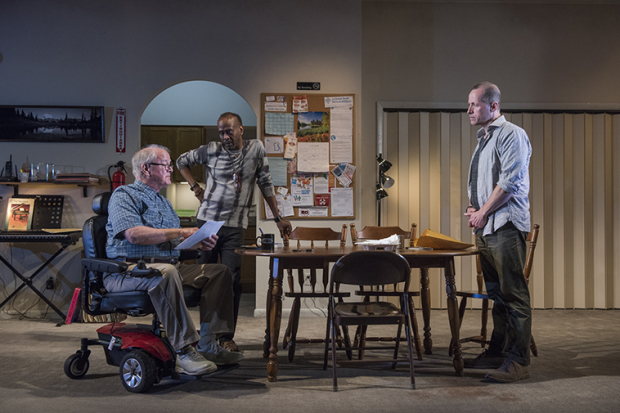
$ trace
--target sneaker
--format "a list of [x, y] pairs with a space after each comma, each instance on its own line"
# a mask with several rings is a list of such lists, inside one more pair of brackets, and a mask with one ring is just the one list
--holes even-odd
[[221, 346], [231, 352], [240, 352], [239, 348], [233, 340], [228, 340], [221, 343]]
[[200, 375], [213, 372], [217, 370], [217, 365], [211, 361], [207, 360], [202, 356], [198, 352], [193, 346], [189, 345], [183, 349], [180, 353], [177, 353], [175, 371], [180, 374], [195, 375]]
[[514, 382], [520, 380], [526, 379], [530, 377], [529, 366], [525, 366], [518, 363], [512, 360], [507, 359], [501, 367], [488, 373], [485, 378], [489, 380], [501, 383], [505, 383]]
[[223, 347], [215, 341], [209, 346], [209, 349], [205, 351], [201, 351], [200, 353], [205, 359], [210, 361], [218, 365], [234, 364], [240, 362], [244, 358], [243, 354], [239, 352], [233, 352]]
[[506, 358], [492, 354], [487, 349], [475, 358], [464, 358], [464, 368], [483, 369], [496, 369], [502, 366], [506, 359]]

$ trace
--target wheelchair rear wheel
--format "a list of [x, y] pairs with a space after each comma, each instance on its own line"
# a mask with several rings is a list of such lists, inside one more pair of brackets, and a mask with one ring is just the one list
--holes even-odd
[[124, 356], [120, 364], [120, 375], [123, 385], [128, 392], [139, 393], [147, 391], [153, 385], [155, 381], [156, 366], [154, 361], [151, 356], [141, 351], [134, 350]]

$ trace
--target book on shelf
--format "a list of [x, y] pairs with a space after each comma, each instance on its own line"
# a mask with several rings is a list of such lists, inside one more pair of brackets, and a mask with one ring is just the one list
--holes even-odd
[[75, 183], [99, 183], [99, 177], [95, 175], [88, 173], [60, 173], [56, 175], [55, 180], [56, 182]]

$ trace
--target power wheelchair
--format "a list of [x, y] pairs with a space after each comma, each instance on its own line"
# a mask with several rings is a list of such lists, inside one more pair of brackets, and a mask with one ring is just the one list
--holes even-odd
[[[113, 323], [102, 326], [97, 331], [98, 339], [81, 338], [81, 349], [66, 359], [64, 366], [65, 374], [72, 379], [79, 379], [85, 376], [89, 368], [89, 346], [99, 345], [103, 347], [108, 365], [119, 366], [121, 382], [127, 391], [137, 393], [145, 392], [153, 385], [168, 377], [174, 380], [194, 380], [228, 371], [239, 366], [233, 365], [219, 367], [215, 372], [199, 376], [192, 376], [175, 373], [176, 354], [169, 342], [152, 305], [147, 291], [107, 292], [103, 286], [103, 277], [105, 273], [126, 272], [130, 264], [107, 259], [106, 252], [107, 235], [105, 226], [107, 222], [107, 208], [111, 193], [107, 192], [95, 196], [93, 200], [93, 211], [97, 214], [86, 221], [83, 227], [83, 239], [85, 258], [81, 261], [83, 272], [83, 287], [81, 293], [81, 305], [84, 312], [92, 316], [120, 313], [135, 317], [153, 314], [153, 320], [150, 326], [145, 324]], [[158, 270], [146, 267], [146, 259], [142, 259], [130, 273], [132, 277], [161, 275]], [[200, 299], [200, 290], [184, 286], [184, 299], [188, 307], [198, 306]], [[196, 258], [193, 251], [184, 251], [179, 259], [189, 259]]]

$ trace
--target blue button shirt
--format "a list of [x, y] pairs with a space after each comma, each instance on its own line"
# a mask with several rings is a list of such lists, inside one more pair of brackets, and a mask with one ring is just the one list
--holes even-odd
[[499, 186], [512, 196], [505, 204], [489, 215], [487, 223], [483, 230], [483, 235], [490, 235], [507, 223], [512, 222], [518, 230], [530, 232], [530, 208], [528, 196], [530, 186], [529, 169], [529, 163], [532, 151], [530, 142], [524, 130], [516, 125], [507, 121], [503, 115], [488, 126], [488, 135], [485, 139], [484, 127], [477, 132], [478, 144], [475, 151], [488, 140], [481, 150], [478, 163], [478, 175], [477, 184], [471, 181], [472, 175], [471, 164], [468, 181], [468, 194], [471, 201], [472, 193], [472, 185], [477, 185], [477, 201], [480, 206], [484, 205], [491, 195], [495, 187]]
[[150, 257], [176, 257], [180, 255], [179, 251], [173, 249], [181, 242], [177, 239], [154, 245], [139, 245], [128, 242], [124, 235], [124, 231], [137, 226], [143, 226], [160, 229], [175, 228], [180, 228], [180, 220], [169, 201], [164, 197], [143, 182], [136, 180], [133, 184], [121, 186], [113, 192], [108, 205], [108, 219], [106, 230], [108, 235], [106, 252], [109, 258], [114, 259]]

